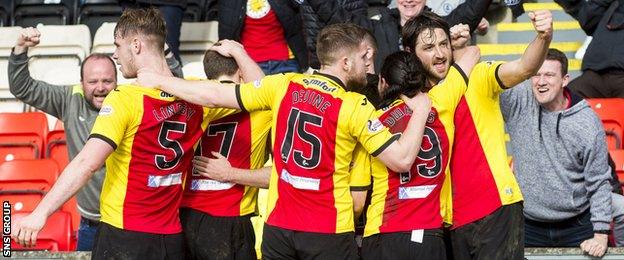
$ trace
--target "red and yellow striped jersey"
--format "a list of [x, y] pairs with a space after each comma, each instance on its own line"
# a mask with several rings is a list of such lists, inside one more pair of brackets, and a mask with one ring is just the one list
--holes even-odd
[[101, 221], [121, 229], [158, 234], [171, 234], [181, 232], [178, 210], [182, 196], [182, 184], [192, 160], [194, 146], [199, 139], [208, 122], [236, 112], [229, 109], [204, 109], [200, 106], [187, 103], [159, 90], [129, 85], [122, 85], [111, 91], [105, 100], [92, 130], [90, 138], [98, 138], [107, 142], [115, 149], [106, 162], [106, 173], [101, 195]]
[[516, 180], [508, 163], [505, 141], [504, 124], [499, 104], [499, 96], [503, 89], [503, 85], [498, 77], [497, 72], [502, 62], [480, 62], [470, 74], [468, 88], [457, 108], [455, 114], [455, 142], [453, 146], [453, 156], [450, 163], [453, 192], [453, 228], [457, 228], [483, 218], [502, 206], [522, 201], [522, 196]]
[[309, 232], [326, 233], [340, 233], [354, 231], [353, 208], [349, 187], [349, 166], [355, 145], [359, 142], [368, 151], [374, 155], [379, 154], [396, 139], [377, 118], [373, 106], [360, 94], [345, 91], [343, 83], [338, 79], [332, 76], [321, 74], [308, 75], [289, 73], [270, 76], [256, 82], [240, 85], [237, 89], [237, 95], [241, 108], [250, 111], [271, 109], [273, 114], [272, 131], [274, 162], [269, 186], [268, 213], [267, 224], [286, 229]]
[[[268, 158], [267, 147], [268, 136], [271, 125], [271, 111], [257, 111], [251, 113], [243, 112], [225, 117], [210, 123], [201, 140], [201, 144], [196, 152], [207, 157], [212, 157], [211, 152], [217, 151], [227, 158], [231, 165], [236, 168], [255, 169], [263, 167]], [[220, 182], [194, 173], [188, 178], [181, 206], [204, 212], [213, 216], [243, 216], [255, 213], [258, 188], [237, 184]]]
[[[467, 78], [460, 68], [454, 65], [450, 70], [445, 80], [431, 89], [428, 94], [432, 102], [432, 107], [427, 120], [420, 150], [410, 172], [396, 173], [386, 167], [377, 159], [373, 159], [371, 167], [373, 183], [371, 203], [367, 211], [367, 220], [363, 236], [368, 236], [380, 233], [402, 232], [423, 229], [441, 228], [443, 224], [443, 217], [448, 215], [446, 204], [450, 198], [450, 182], [448, 176], [448, 163], [450, 158], [454, 132], [453, 120], [456, 107], [467, 88]], [[398, 100], [389, 106], [378, 111], [381, 122], [390, 129], [392, 133], [403, 133], [411, 116], [412, 112], [403, 101]]]

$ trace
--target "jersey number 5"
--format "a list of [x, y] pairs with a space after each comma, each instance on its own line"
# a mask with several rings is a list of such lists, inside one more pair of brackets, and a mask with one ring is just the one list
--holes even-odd
[[184, 149], [183, 151], [181, 144], [177, 140], [169, 138], [169, 132], [175, 132], [183, 134], [186, 132], [186, 124], [181, 122], [171, 121], [164, 121], [159, 132], [158, 141], [161, 147], [165, 149], [171, 150], [174, 154], [174, 158], [168, 161], [166, 156], [161, 154], [155, 155], [155, 162], [157, 167], [162, 170], [168, 170], [173, 168], [177, 165], [184, 154]]
[[[322, 117], [316, 115], [301, 111], [299, 109], [293, 108], [290, 112], [287, 124], [286, 134], [281, 147], [281, 158], [284, 163], [287, 163], [292, 153], [293, 161], [299, 166], [306, 169], [312, 169], [318, 166], [320, 162], [322, 144], [319, 138], [312, 133], [306, 131], [306, 125], [312, 125], [321, 128], [322, 126]], [[293, 145], [295, 142], [295, 135], [311, 146], [310, 153], [309, 151], [310, 157], [305, 157], [303, 151], [297, 149], [293, 149]]]

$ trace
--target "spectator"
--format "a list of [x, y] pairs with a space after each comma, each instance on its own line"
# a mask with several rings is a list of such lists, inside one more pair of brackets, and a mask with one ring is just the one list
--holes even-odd
[[586, 50], [582, 63], [582, 75], [573, 80], [568, 87], [574, 92], [586, 98], [602, 98], [617, 97], [624, 98], [624, 53], [624, 48], [614, 47], [621, 45], [621, 40], [624, 36], [624, 5], [622, 1], [616, 0], [554, 0], [569, 14], [577, 20], [587, 35], [593, 37]]
[[298, 6], [291, 0], [229, 0], [218, 2], [219, 39], [229, 39], [241, 42], [248, 54], [262, 69], [266, 75], [287, 72], [299, 72], [308, 69], [308, 63]]
[[[65, 128], [69, 159], [73, 159], [83, 147], [105, 98], [112, 89], [116, 87], [116, 68], [112, 59], [108, 56], [101, 54], [92, 54], [83, 61], [81, 69], [81, 80], [79, 85], [71, 86], [55, 86], [42, 81], [32, 79], [29, 72], [27, 52], [28, 48], [36, 46], [39, 42], [41, 34], [38, 30], [32, 27], [22, 29], [9, 59], [8, 71], [10, 92], [18, 99], [63, 121]], [[105, 170], [103, 166], [95, 173], [93, 177], [77, 195], [78, 210], [81, 216], [77, 247], [77, 251], [91, 251], [93, 244], [93, 239], [100, 219], [99, 200]]]
[[146, 8], [152, 6], [157, 7], [165, 20], [166, 30], [166, 42], [169, 47], [169, 49], [173, 54], [176, 60], [181, 63], [180, 53], [179, 52], [181, 28], [184, 14], [187, 4], [187, 0], [120, 0], [122, 7], [126, 8], [130, 7], [139, 8]]
[[608, 162], [608, 153], [604, 131], [601, 122], [585, 100], [565, 88], [569, 79], [567, 68], [568, 61], [564, 53], [555, 49], [550, 49], [543, 64], [537, 73], [531, 79], [531, 86], [525, 85], [504, 92], [501, 96], [501, 108], [510, 137], [514, 160], [514, 170], [525, 199], [524, 209], [525, 223], [525, 245], [531, 247], [579, 247], [591, 256], [600, 257], [606, 252], [611, 219], [611, 187], [609, 182], [611, 172]]
[[[431, 10], [425, 4], [426, 0], [398, 0], [396, 9], [381, 8], [378, 14], [374, 14], [370, 19], [362, 19], [366, 13], [360, 12], [351, 12], [350, 7], [356, 4], [347, 5], [342, 2], [347, 1], [322, 0], [306, 0], [318, 16], [320, 20], [328, 24], [343, 21], [347, 21], [356, 23], [369, 29], [374, 35], [377, 41], [378, 51], [375, 62], [375, 68], [378, 70], [381, 66], [382, 61], [390, 54], [403, 49], [401, 34], [401, 30], [406, 22], [410, 19], [419, 15], [425, 10]], [[446, 22], [451, 26], [462, 23], [468, 25], [471, 32], [477, 29], [492, 0], [471, 0], [460, 5], [448, 15], [443, 17]], [[312, 48], [308, 44], [308, 50]]]
[[[521, 58], [510, 62], [482, 62], [476, 65], [469, 75], [468, 87], [455, 112], [454, 120], [455, 128], [453, 152], [450, 162], [452, 189], [452, 224], [451, 237], [455, 259], [521, 259], [524, 253], [523, 238], [522, 196], [514, 176], [507, 163], [507, 156], [505, 145], [504, 123], [498, 106], [500, 93], [506, 88], [514, 86], [528, 78], [539, 69], [552, 38], [552, 14], [545, 10], [528, 14], [536, 32], [536, 37], [527, 47]], [[449, 71], [451, 59], [450, 55], [439, 50], [446, 48], [450, 43], [437, 31], [432, 32], [427, 28], [444, 22], [440, 17], [430, 12], [425, 12], [419, 16], [408, 21], [403, 28], [403, 43], [417, 55], [427, 70], [427, 76], [432, 85], [443, 81]], [[428, 36], [421, 40], [421, 34]]]

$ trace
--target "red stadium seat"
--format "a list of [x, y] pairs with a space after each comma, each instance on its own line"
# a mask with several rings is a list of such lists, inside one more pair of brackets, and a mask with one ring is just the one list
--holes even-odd
[[17, 190], [24, 191], [48, 191], [57, 179], [60, 171], [57, 163], [51, 159], [23, 159], [19, 160], [7, 161], [0, 164], [0, 191], [5, 191], [9, 190], [13, 191]]
[[620, 149], [616, 150], [610, 150], [609, 152], [614, 162], [617, 176], [620, 181], [620, 183], [624, 183], [624, 150]]
[[[34, 247], [25, 248], [20, 246], [13, 241], [11, 242], [12, 250], [18, 251], [21, 250], [27, 251], [40, 250], [47, 250], [56, 252], [59, 251], [69, 251], [74, 250], [75, 238], [72, 234], [71, 214], [61, 211], [57, 211], [50, 216], [42, 230], [38, 234], [37, 240]], [[18, 221], [31, 212], [12, 212], [12, 222]]]
[[586, 99], [601, 120], [603, 124], [607, 138], [608, 146], [610, 150], [619, 149], [623, 149], [622, 143], [624, 135], [624, 99], [620, 98], [597, 98], [593, 99]]
[[61, 129], [62, 130], [54, 130], [49, 132], [47, 136], [46, 143], [46, 151], [45, 158], [49, 158], [55, 160], [59, 165], [60, 169], [64, 169], [66, 165], [67, 165], [69, 161], [67, 149], [65, 131]]
[[41, 158], [43, 154], [44, 142], [46, 136], [48, 132], [48, 126], [47, 119], [44, 113], [36, 112], [29, 112], [25, 113], [0, 113], [0, 162], [18, 159], [32, 159]]
[[0, 201], [7, 201], [11, 204], [12, 208], [11, 209], [13, 213], [26, 212], [30, 212], [34, 210], [34, 209], [44, 196], [44, 191], [12, 191], [0, 190]]

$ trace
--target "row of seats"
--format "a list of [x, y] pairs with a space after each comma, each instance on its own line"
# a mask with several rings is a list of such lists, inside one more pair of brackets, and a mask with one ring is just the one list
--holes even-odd
[[[35, 26], [40, 23], [48, 25], [59, 25], [82, 24], [87, 25], [93, 33], [102, 24], [106, 22], [116, 22], [122, 12], [122, 8], [117, 0], [2, 0], [0, 4], [0, 26]], [[216, 0], [187, 0], [188, 4], [184, 14], [183, 20], [189, 22], [212, 21], [217, 20]]]
[[[0, 164], [0, 201], [8, 201], [11, 205], [11, 213], [12, 221], [16, 221], [32, 212], [56, 181], [62, 168], [52, 159], [16, 159], [11, 161], [6, 161]], [[72, 198], [48, 219], [43, 229], [39, 234], [39, 238], [34, 248], [23, 248], [13, 242], [12, 245], [13, 250], [37, 250], [66, 251], [75, 249], [77, 234], [80, 221], [80, 216], [78, 213], [75, 198]]]
[[601, 120], [605, 131], [608, 146], [610, 150], [624, 149], [622, 142], [624, 137], [624, 114], [621, 113], [624, 111], [624, 99], [620, 98], [595, 98], [591, 99], [586, 99]]
[[[39, 45], [28, 50], [29, 59], [29, 69], [33, 78], [59, 85], [71, 85], [80, 83], [80, 66], [85, 57], [92, 53], [103, 53], [111, 55], [114, 51], [114, 30], [116, 23], [104, 23], [98, 29], [92, 43], [90, 36], [89, 28], [84, 25], [54, 26], [38, 26], [42, 34]], [[197, 23], [183, 23], [181, 30], [180, 45], [180, 52], [182, 60], [186, 62], [201, 61], [203, 54], [212, 44], [218, 40], [218, 26], [216, 22], [199, 22]], [[8, 58], [19, 34], [21, 27], [0, 27], [0, 71], [6, 71], [8, 64]], [[0, 73], [0, 98], [9, 99], [14, 97], [8, 92], [8, 73]], [[127, 83], [131, 81], [122, 77], [121, 73], [118, 73], [118, 83]]]
[[0, 162], [11, 161], [18, 159], [41, 159], [46, 158], [51, 159], [56, 162], [61, 169], [67, 165], [68, 159], [65, 135], [64, 129], [60, 126], [50, 131], [48, 125], [48, 121], [46, 115], [40, 112], [29, 112], [25, 113], [0, 113]]

